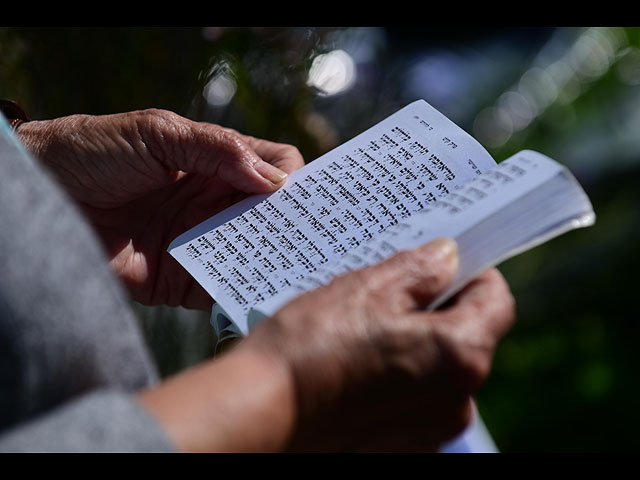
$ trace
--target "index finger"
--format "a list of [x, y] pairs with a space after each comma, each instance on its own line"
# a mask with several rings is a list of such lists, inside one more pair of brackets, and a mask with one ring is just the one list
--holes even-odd
[[444, 322], [459, 327], [466, 323], [465, 329], [482, 329], [497, 341], [505, 335], [515, 320], [515, 302], [507, 283], [504, 278], [496, 268], [488, 270], [468, 284], [453, 300], [446, 308], [431, 313], [433, 321]]
[[231, 130], [236, 134], [244, 141], [266, 162], [277, 167], [281, 170], [289, 174], [299, 169], [305, 165], [304, 160], [300, 152], [295, 146], [287, 144], [275, 142], [242, 134], [234, 130]]
[[440, 354], [447, 367], [452, 369], [450, 380], [469, 393], [477, 391], [489, 374], [496, 347], [515, 320], [515, 303], [505, 280], [496, 269], [491, 269], [471, 282], [466, 288], [455, 297], [453, 302], [446, 308], [423, 314], [425, 329], [430, 332]]

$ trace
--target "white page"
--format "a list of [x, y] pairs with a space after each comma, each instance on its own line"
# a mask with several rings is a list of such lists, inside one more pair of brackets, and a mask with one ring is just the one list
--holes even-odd
[[252, 197], [218, 214], [177, 238], [169, 248], [170, 252], [206, 290], [245, 334], [248, 330], [246, 316], [252, 306], [276, 294], [307, 275], [425, 207], [439, 196], [454, 190], [496, 164], [489, 154], [469, 135], [425, 102], [416, 101], [358, 136], [312, 162], [289, 177], [286, 185], [273, 194]]
[[[436, 307], [456, 292], [482, 270], [522, 251], [570, 229], [591, 225], [595, 218], [590, 202], [580, 186], [564, 167], [551, 159], [533, 151], [522, 151], [489, 171], [474, 179], [462, 188], [443, 197], [428, 207], [394, 226], [369, 242], [348, 253], [339, 259], [316, 270], [277, 295], [255, 306], [250, 315], [249, 322], [251, 326], [266, 316], [270, 316], [289, 301], [304, 292], [326, 284], [335, 277], [346, 272], [379, 263], [399, 251], [414, 248], [440, 237], [448, 237], [459, 241], [479, 223], [511, 206], [517, 206], [515, 202], [542, 187], [546, 183], [561, 175], [565, 181], [561, 187], [567, 198], [573, 200], [565, 211], [561, 202], [553, 212], [542, 212], [542, 216], [533, 227], [539, 232], [522, 244], [511, 245], [507, 234], [497, 242], [493, 252], [495, 256], [484, 260], [481, 252], [474, 258], [468, 254], [477, 238], [472, 236], [464, 239], [465, 245], [459, 245], [460, 269], [450, 289], [432, 304], [431, 309]], [[530, 220], [525, 216], [518, 221], [524, 225]]]

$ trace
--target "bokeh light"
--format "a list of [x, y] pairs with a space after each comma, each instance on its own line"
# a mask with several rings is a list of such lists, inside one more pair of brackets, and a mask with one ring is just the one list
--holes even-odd
[[229, 104], [236, 92], [236, 83], [229, 66], [225, 63], [216, 65], [214, 72], [211, 76], [211, 78], [204, 87], [203, 91], [203, 95], [209, 105], [216, 107], [223, 107]]
[[339, 49], [323, 54], [318, 55], [314, 59], [309, 72], [308, 85], [318, 90], [320, 95], [326, 96], [335, 95], [346, 91], [356, 82], [356, 74], [355, 63], [349, 54], [343, 50]]

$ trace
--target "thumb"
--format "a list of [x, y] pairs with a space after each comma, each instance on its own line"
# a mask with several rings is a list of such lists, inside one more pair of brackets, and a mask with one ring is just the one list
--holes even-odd
[[379, 287], [400, 289], [408, 298], [413, 308], [424, 308], [435, 298], [446, 289], [453, 280], [457, 272], [458, 266], [457, 245], [454, 240], [447, 238], [439, 238], [414, 249], [400, 252], [383, 262], [371, 268], [377, 270], [370, 276]]
[[269, 193], [282, 186], [288, 174], [260, 157], [251, 146], [235, 133], [222, 129], [218, 133], [213, 151], [209, 159], [215, 166], [215, 173], [220, 179], [241, 191], [248, 193]]
[[252, 146], [234, 131], [204, 122], [194, 122], [169, 112], [163, 112], [142, 125], [149, 126], [146, 138], [147, 145], [153, 145], [162, 153], [161, 157], [170, 169], [212, 177], [216, 176], [226, 183], [245, 193], [270, 193], [283, 185], [287, 173], [272, 165], [259, 156]]

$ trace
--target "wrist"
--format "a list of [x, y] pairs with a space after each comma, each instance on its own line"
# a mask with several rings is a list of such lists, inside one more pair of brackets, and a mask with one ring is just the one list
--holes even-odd
[[217, 359], [198, 366], [171, 379], [152, 390], [141, 393], [137, 399], [162, 425], [178, 450], [188, 452], [272, 452], [284, 450], [289, 440], [296, 420], [294, 388], [287, 369], [278, 361], [238, 345], [235, 349]]

